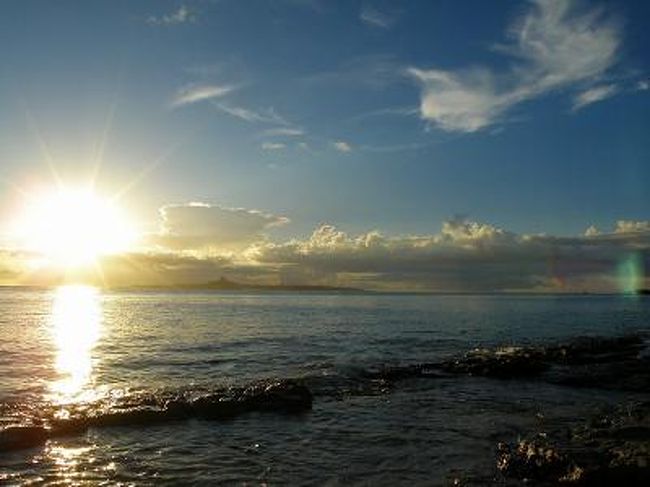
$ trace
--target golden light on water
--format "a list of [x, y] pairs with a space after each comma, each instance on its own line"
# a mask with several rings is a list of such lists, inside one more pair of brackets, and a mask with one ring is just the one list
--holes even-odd
[[97, 289], [89, 286], [79, 285], [66, 285], [58, 288], [55, 294], [50, 319], [50, 324], [53, 341], [57, 350], [54, 366], [58, 377], [50, 386], [51, 399], [56, 402], [63, 403], [91, 399], [94, 395], [92, 384], [93, 360], [92, 351], [100, 336], [102, 323], [102, 313], [99, 293]]

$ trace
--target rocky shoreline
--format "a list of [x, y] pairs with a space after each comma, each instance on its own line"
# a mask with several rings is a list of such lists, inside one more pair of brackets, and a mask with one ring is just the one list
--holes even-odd
[[[295, 415], [309, 412], [314, 402], [325, 396], [336, 398], [351, 395], [385, 394], [398, 387], [401, 381], [416, 379], [457, 379], [472, 376], [495, 380], [541, 381], [564, 387], [581, 387], [622, 391], [643, 395], [650, 393], [650, 356], [645, 333], [615, 337], [579, 337], [563, 343], [521, 347], [478, 348], [443, 361], [396, 366], [381, 366], [362, 371], [353, 377], [337, 378], [324, 386], [308, 378], [267, 380], [240, 387], [232, 387], [206, 391], [159, 391], [152, 393], [136, 393], [90, 403], [66, 405], [41, 405], [37, 408], [13, 404], [0, 404], [0, 414], [6, 425], [0, 432], [0, 453], [40, 446], [52, 438], [86, 433], [87, 429], [120, 426], [145, 426], [194, 418], [206, 420], [227, 420], [253, 411]], [[536, 431], [517, 439], [505, 437], [495, 448], [494, 471], [483, 476], [453, 477], [451, 485], [553, 485], [564, 483], [576, 485], [650, 485], [650, 400], [623, 405], [601, 414], [567, 432]]]

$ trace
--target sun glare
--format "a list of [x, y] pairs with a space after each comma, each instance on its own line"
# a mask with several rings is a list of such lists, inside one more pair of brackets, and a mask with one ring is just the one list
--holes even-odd
[[135, 240], [135, 233], [125, 214], [112, 201], [101, 197], [90, 190], [82, 189], [62, 189], [41, 194], [31, 199], [25, 212], [16, 223], [16, 234], [24, 247], [41, 255], [51, 263], [65, 267], [77, 267], [93, 263], [100, 255], [114, 254], [128, 250]]

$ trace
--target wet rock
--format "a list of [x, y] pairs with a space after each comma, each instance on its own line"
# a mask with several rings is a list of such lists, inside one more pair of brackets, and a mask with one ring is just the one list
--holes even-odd
[[118, 426], [139, 426], [159, 423], [167, 419], [164, 411], [158, 408], [147, 406], [143, 406], [122, 410], [117, 410], [104, 412], [93, 417], [88, 418], [88, 425], [95, 427]]
[[469, 352], [462, 357], [442, 364], [442, 369], [447, 372], [499, 378], [505, 379], [538, 376], [548, 368], [548, 364], [544, 359], [544, 354], [542, 350], [520, 347], [506, 347], [493, 350], [489, 349], [476, 349]]
[[496, 463], [497, 471], [507, 479], [515, 479], [537, 485], [554, 485], [558, 483], [565, 483], [590, 486], [642, 486], [650, 485], [650, 402], [624, 405], [603, 415], [593, 418], [584, 425], [574, 429], [569, 438], [557, 436], [551, 439], [544, 435], [537, 435], [530, 439], [523, 440], [513, 445], [499, 443]]
[[550, 347], [546, 350], [546, 358], [551, 361], [573, 365], [613, 362], [632, 359], [638, 356], [639, 352], [645, 347], [645, 341], [641, 335], [627, 335], [618, 337], [578, 337], [565, 344], [562, 344]]
[[48, 430], [41, 426], [11, 426], [0, 431], [0, 451], [8, 451], [25, 448], [29, 448], [42, 445], [48, 438]]
[[234, 417], [248, 411], [248, 405], [231, 397], [224, 396], [220, 394], [213, 394], [200, 397], [191, 402], [192, 413], [197, 417], [205, 419], [226, 419]]
[[311, 410], [313, 403], [313, 397], [311, 391], [305, 386], [299, 383], [292, 381], [275, 381], [264, 386], [262, 392], [254, 393], [250, 400], [253, 404], [255, 409], [266, 411], [275, 411], [289, 413], [296, 413]]
[[49, 436], [52, 437], [76, 435], [84, 433], [88, 428], [89, 424], [87, 418], [83, 417], [78, 418], [56, 419], [50, 420], [49, 431]]
[[229, 418], [249, 411], [268, 411], [288, 413], [297, 413], [312, 409], [313, 397], [311, 391], [304, 385], [294, 381], [280, 381], [263, 382], [255, 384], [243, 389], [232, 389], [222, 394], [214, 394], [202, 396], [192, 401], [191, 407], [197, 416], [209, 419]]
[[554, 446], [541, 436], [528, 440], [522, 440], [514, 446], [503, 443], [498, 444], [497, 469], [502, 475], [526, 481], [532, 481], [547, 480], [561, 482], [569, 479], [580, 480], [582, 473], [581, 469], [573, 463]]

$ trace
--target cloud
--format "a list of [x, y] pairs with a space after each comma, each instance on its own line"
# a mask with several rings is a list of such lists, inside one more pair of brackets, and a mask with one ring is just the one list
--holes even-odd
[[637, 82], [636, 86], [636, 90], [639, 91], [648, 91], [646, 90], [650, 89], [650, 81], [646, 80], [641, 80]]
[[333, 147], [337, 150], [341, 152], [347, 153], [352, 151], [352, 148], [348, 142], [342, 141], [338, 140], [340, 141], [336, 141], [332, 142]]
[[[418, 235], [387, 235], [375, 230], [352, 235], [330, 224], [319, 225], [307, 238], [272, 242], [266, 233], [269, 229], [288, 223], [286, 218], [257, 211], [194, 203], [183, 205], [168, 205], [161, 210], [162, 230], [150, 238], [151, 247], [146, 251], [103, 257], [100, 262], [105, 281], [111, 285], [203, 283], [224, 277], [248, 283], [328, 284], [383, 290], [453, 291], [529, 291], [606, 292], [627, 291], [650, 286], [650, 221], [620, 220], [609, 233], [590, 227], [584, 235], [565, 237], [542, 234], [531, 235], [512, 232], [491, 224], [456, 218], [444, 222], [437, 233]], [[0, 250], [0, 283], [57, 284], [66, 276], [62, 269], [38, 268], [31, 264], [39, 257], [26, 252]]]
[[619, 220], [616, 224], [615, 233], [619, 234], [640, 233], [650, 232], [650, 221], [641, 221]]
[[286, 127], [280, 127], [278, 128], [268, 129], [263, 131], [262, 133], [264, 136], [273, 137], [279, 136], [288, 137], [295, 137], [304, 135], [304, 130], [298, 128]]
[[395, 18], [385, 13], [383, 13], [373, 7], [369, 5], [364, 5], [361, 9], [359, 17], [361, 21], [372, 27], [380, 28], [385, 29], [389, 29], [395, 23]]
[[[287, 280], [313, 279], [316, 275], [323, 282], [374, 288], [451, 291], [586, 291], [607, 292], [632, 289], [649, 284], [650, 266], [650, 222], [635, 222], [631, 225], [618, 223], [615, 232], [581, 237], [558, 237], [543, 235], [521, 235], [490, 225], [457, 218], [444, 223], [440, 233], [432, 235], [388, 237], [376, 231], [352, 236], [331, 225], [320, 225], [308, 239], [277, 243], [268, 242], [257, 245], [252, 253], [261, 264], [276, 266]], [[633, 271], [621, 274], [621, 266], [632, 266]]]
[[613, 96], [619, 91], [617, 85], [613, 84], [609, 84], [607, 85], [602, 85], [591, 88], [578, 94], [574, 99], [572, 110], [576, 111], [588, 105], [604, 100]]
[[160, 212], [162, 227], [160, 233], [152, 238], [153, 242], [160, 246], [170, 249], [191, 251], [198, 250], [230, 250], [244, 247], [264, 238], [264, 231], [270, 228], [286, 224], [289, 220], [285, 217], [277, 216], [255, 210], [251, 210], [240, 208], [229, 208], [202, 203], [191, 203], [179, 205], [168, 205], [161, 208]]
[[483, 66], [476, 66], [455, 70], [409, 68], [407, 72], [419, 82], [422, 90], [420, 112], [422, 118], [447, 131], [474, 132], [499, 122], [506, 112], [522, 102], [536, 98], [553, 91], [568, 88], [578, 84], [592, 83], [616, 64], [621, 40], [620, 26], [610, 17], [606, 17], [602, 9], [594, 8], [579, 10], [575, 0], [533, 0], [528, 12], [510, 26], [508, 42], [494, 48], [511, 60], [505, 69], [494, 69]]
[[189, 85], [179, 90], [172, 101], [172, 106], [176, 107], [213, 99], [222, 97], [230, 93], [236, 89], [236, 87], [232, 85]]
[[264, 150], [270, 150], [272, 151], [277, 150], [281, 150], [286, 148], [286, 145], [283, 143], [263, 142], [265, 143], [262, 143], [261, 148]]
[[272, 108], [270, 108], [264, 111], [256, 111], [251, 109], [229, 105], [222, 103], [213, 103], [216, 109], [234, 117], [238, 118], [251, 123], [262, 123], [282, 125], [291, 125], [287, 120], [282, 117]]
[[168, 14], [160, 16], [149, 16], [147, 19], [147, 23], [154, 25], [173, 25], [196, 22], [197, 18], [197, 14], [185, 5], [181, 5], [177, 10]]

